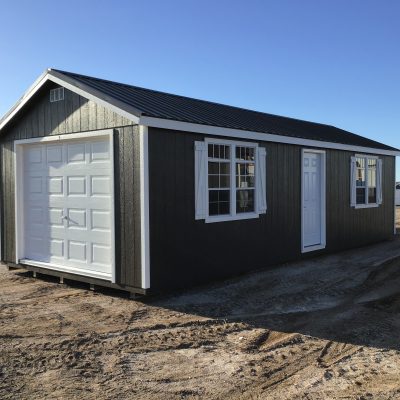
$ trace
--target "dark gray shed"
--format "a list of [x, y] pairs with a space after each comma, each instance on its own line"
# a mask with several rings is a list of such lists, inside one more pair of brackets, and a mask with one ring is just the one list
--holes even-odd
[[20, 264], [31, 270], [141, 293], [151, 290], [184, 287], [315, 254], [336, 251], [391, 238], [394, 233], [394, 206], [395, 156], [399, 154], [397, 149], [331, 126], [247, 110], [56, 70], [47, 70], [0, 122], [1, 158], [1, 259], [10, 265]]

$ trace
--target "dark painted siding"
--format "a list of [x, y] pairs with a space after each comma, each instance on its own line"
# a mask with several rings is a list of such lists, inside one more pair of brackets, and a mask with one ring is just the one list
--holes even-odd
[[138, 126], [129, 126], [115, 129], [115, 153], [117, 161], [115, 167], [115, 194], [116, 226], [120, 227], [116, 236], [116, 251], [117, 257], [116, 262], [119, 267], [117, 271], [117, 281], [122, 284], [133, 286], [140, 286], [141, 282], [141, 265], [140, 198], [139, 139], [139, 131]]
[[[194, 141], [204, 139], [204, 135], [150, 128], [149, 133], [150, 224], [151, 274], [151, 288], [182, 287], [209, 281], [272, 265], [302, 258], [301, 249], [301, 147], [275, 143], [258, 143], [267, 148], [267, 191], [268, 211], [257, 219], [206, 224], [203, 220], [194, 220]], [[354, 247], [389, 238], [393, 235], [394, 157], [384, 157], [384, 204], [379, 208], [356, 210], [350, 207], [350, 152], [327, 150], [327, 248], [320, 252], [308, 253], [307, 256]]]
[[395, 171], [395, 158], [390, 156], [380, 156], [383, 160], [383, 203], [380, 207], [374, 208], [356, 209], [350, 206], [350, 157], [355, 153], [333, 150], [328, 150], [327, 156], [327, 250], [332, 251], [360, 246], [386, 239], [392, 235], [394, 231], [394, 193]]
[[24, 112], [16, 116], [2, 135], [0, 143], [1, 149], [1, 187], [2, 199], [1, 204], [2, 226], [2, 261], [15, 263], [15, 234], [14, 179], [15, 175], [13, 146], [14, 140], [52, 135], [65, 134], [112, 128], [115, 128], [115, 150], [114, 155], [116, 175], [115, 179], [116, 227], [116, 246], [117, 276], [119, 284], [136, 287], [140, 286], [141, 281], [140, 272], [140, 205], [139, 198], [140, 178], [138, 166], [139, 154], [139, 136], [138, 127], [125, 118], [105, 108], [70, 91], [65, 89], [65, 101], [49, 103], [49, 90], [57, 85], [50, 83], [44, 86], [35, 96]]

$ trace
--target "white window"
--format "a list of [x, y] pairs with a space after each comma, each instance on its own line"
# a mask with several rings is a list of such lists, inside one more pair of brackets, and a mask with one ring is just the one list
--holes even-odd
[[375, 207], [382, 204], [382, 160], [375, 156], [363, 155], [357, 155], [351, 158], [351, 205], [356, 208]]
[[255, 218], [261, 213], [266, 213], [266, 150], [254, 143], [236, 142], [214, 139], [207, 139], [203, 142], [195, 142], [195, 154], [196, 174], [195, 178], [196, 198], [196, 219], [204, 219], [208, 222], [214, 222], [238, 219]]

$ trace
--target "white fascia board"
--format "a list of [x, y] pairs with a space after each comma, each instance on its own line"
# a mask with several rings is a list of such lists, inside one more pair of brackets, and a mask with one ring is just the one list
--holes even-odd
[[270, 142], [282, 143], [302, 146], [307, 147], [315, 147], [327, 149], [334, 149], [355, 152], [372, 153], [381, 155], [400, 156], [400, 152], [396, 151], [379, 149], [329, 142], [284, 136], [272, 134], [249, 131], [206, 125], [170, 120], [145, 116], [141, 116], [139, 120], [139, 124], [159, 128], [191, 132], [217, 136], [221, 136]]
[[135, 114], [140, 114], [139, 110], [134, 109], [119, 101], [106, 96], [101, 92], [79, 82], [77, 82], [72, 78], [68, 77], [51, 70], [46, 70], [25, 93], [21, 98], [0, 121], [0, 132], [7, 124], [21, 109], [33, 96], [47, 81], [51, 81], [60, 85], [75, 93], [95, 102], [100, 105], [115, 112], [137, 124], [139, 123], [139, 117]]
[[0, 131], [14, 116], [30, 99], [43, 85], [48, 79], [48, 71], [46, 70], [31, 86], [24, 94], [16, 103], [0, 120]]

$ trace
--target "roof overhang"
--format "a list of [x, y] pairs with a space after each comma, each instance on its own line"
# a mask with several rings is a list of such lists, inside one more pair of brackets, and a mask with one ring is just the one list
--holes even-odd
[[307, 147], [313, 147], [329, 149], [333, 149], [356, 152], [377, 154], [381, 155], [400, 156], [400, 151], [379, 149], [338, 143], [313, 140], [295, 137], [249, 131], [213, 126], [177, 121], [144, 116], [139, 117], [139, 124], [147, 126], [175, 130], [204, 134], [209, 135], [232, 137], [237, 138], [280, 143], [289, 144]]
[[10, 110], [0, 121], [0, 132], [38, 91], [46, 82], [50, 81], [66, 88], [113, 111], [137, 124], [144, 126], [198, 133], [209, 135], [230, 137], [289, 144], [310, 147], [333, 149], [356, 152], [380, 154], [378, 155], [400, 156], [400, 151], [371, 148], [332, 142], [328, 142], [273, 134], [199, 124], [166, 119], [144, 116], [141, 111], [114, 98], [106, 95], [102, 92], [73, 78], [51, 69], [48, 69], [42, 74]]

